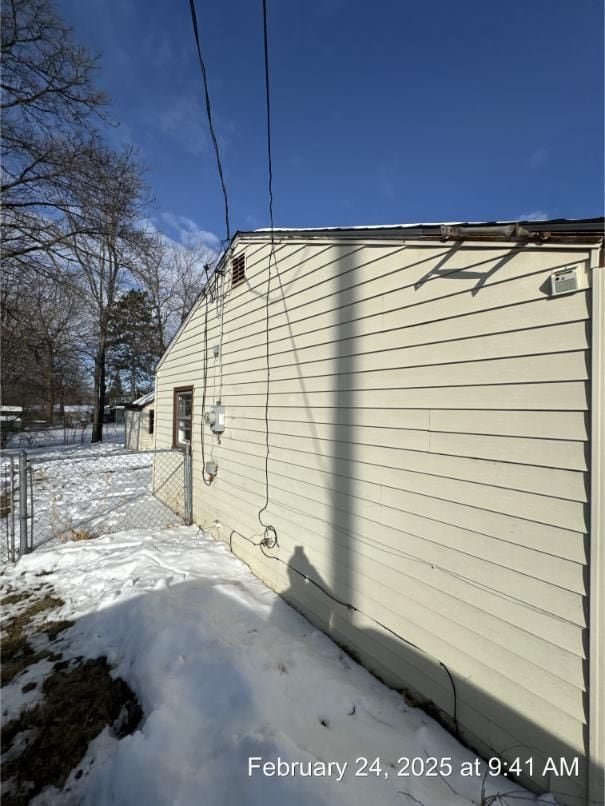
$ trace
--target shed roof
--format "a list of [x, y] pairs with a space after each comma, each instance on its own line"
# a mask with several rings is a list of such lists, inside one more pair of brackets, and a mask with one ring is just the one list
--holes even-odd
[[142, 407], [154, 401], [155, 392], [153, 390], [140, 397], [131, 403], [130, 406]]

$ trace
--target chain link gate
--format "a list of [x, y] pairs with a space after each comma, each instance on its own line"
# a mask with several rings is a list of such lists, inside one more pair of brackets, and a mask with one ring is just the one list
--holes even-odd
[[192, 479], [190, 450], [170, 449], [141, 452], [105, 450], [63, 455], [28, 457], [25, 450], [17, 456], [4, 457], [1, 465], [0, 512], [2, 534], [0, 560], [13, 562], [21, 555], [42, 544], [92, 539], [103, 534], [139, 528], [156, 529], [192, 523]]

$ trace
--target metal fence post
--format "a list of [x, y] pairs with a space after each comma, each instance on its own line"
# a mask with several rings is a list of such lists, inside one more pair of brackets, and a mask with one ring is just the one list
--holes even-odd
[[16, 561], [15, 538], [15, 476], [14, 457], [10, 456], [10, 500], [11, 504], [10, 521], [10, 559], [13, 563]]
[[34, 496], [33, 473], [33, 469], [30, 463], [28, 468], [30, 495], [30, 511], [29, 516], [30, 520], [29, 539], [29, 550], [34, 551]]
[[28, 544], [27, 525], [28, 515], [27, 511], [28, 507], [28, 490], [27, 467], [27, 454], [25, 450], [19, 452], [19, 516], [20, 538], [20, 553], [22, 557], [28, 550]]
[[191, 446], [189, 443], [184, 450], [184, 496], [185, 522], [189, 525], [191, 525], [193, 521], [192, 488], [192, 457]]

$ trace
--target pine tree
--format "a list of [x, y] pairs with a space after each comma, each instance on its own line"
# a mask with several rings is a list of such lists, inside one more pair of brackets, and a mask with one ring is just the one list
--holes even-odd
[[157, 324], [154, 320], [151, 301], [147, 292], [133, 289], [121, 296], [112, 311], [109, 332], [110, 347], [108, 357], [108, 369], [115, 379], [113, 384], [122, 388], [135, 398], [152, 387], [155, 366], [159, 358], [157, 347]]

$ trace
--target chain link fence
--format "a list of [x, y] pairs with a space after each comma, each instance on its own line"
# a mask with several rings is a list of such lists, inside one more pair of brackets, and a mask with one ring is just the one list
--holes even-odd
[[1, 460], [0, 465], [0, 561], [4, 562], [9, 559], [14, 562], [16, 558], [15, 544], [18, 525], [18, 507], [16, 503], [18, 492], [18, 473], [15, 463], [15, 457], [11, 456]]
[[92, 539], [103, 534], [139, 528], [167, 528], [191, 522], [191, 455], [181, 450], [158, 450], [143, 452], [109, 449], [103, 445], [97, 452], [87, 449], [79, 454], [30, 456], [21, 451], [18, 462], [15, 456], [4, 458], [1, 467], [2, 497], [0, 511], [2, 534], [1, 559], [14, 561], [19, 554], [44, 544]]
[[[26, 427], [12, 431], [3, 426], [2, 443], [2, 448], [21, 449], [28, 450], [58, 446], [90, 445], [93, 425], [89, 422], [82, 422], [72, 418], [65, 418], [51, 422], [29, 422]], [[125, 436], [125, 425], [118, 423], [105, 423], [103, 427], [103, 444], [123, 445]]]

